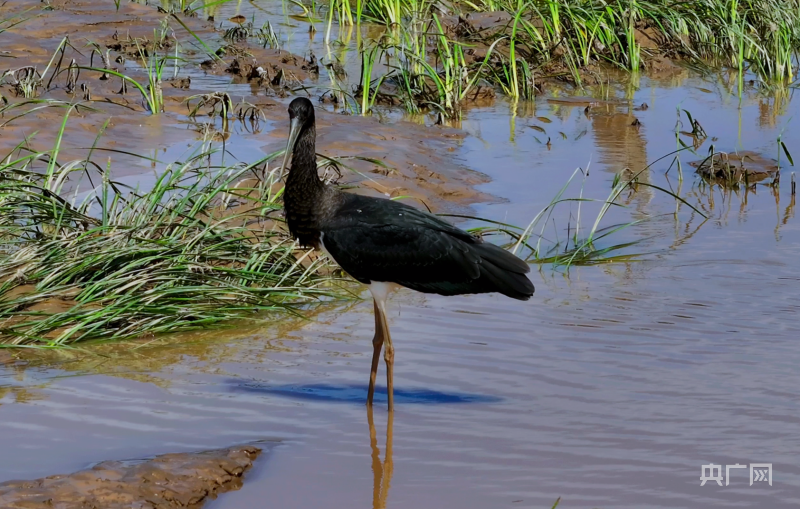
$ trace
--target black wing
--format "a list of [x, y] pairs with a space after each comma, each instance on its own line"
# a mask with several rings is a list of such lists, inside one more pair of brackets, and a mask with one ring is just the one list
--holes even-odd
[[534, 287], [525, 275], [530, 269], [525, 262], [499, 247], [476, 238], [433, 215], [395, 201], [356, 195], [347, 193], [344, 203], [322, 229], [324, 246], [340, 266], [354, 278], [367, 284], [373, 281], [393, 282], [421, 292], [448, 295], [497, 292], [516, 299], [527, 300], [534, 293]]

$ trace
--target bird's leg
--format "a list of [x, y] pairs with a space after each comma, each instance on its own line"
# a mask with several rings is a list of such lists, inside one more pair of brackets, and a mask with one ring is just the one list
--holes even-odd
[[386, 315], [385, 302], [388, 295], [393, 289], [394, 284], [383, 282], [374, 282], [370, 284], [370, 291], [373, 297], [376, 323], [376, 334], [373, 342], [374, 349], [371, 376], [370, 387], [368, 395], [368, 405], [371, 405], [374, 388], [374, 382], [377, 371], [378, 358], [381, 348], [385, 342], [384, 358], [387, 369], [387, 387], [388, 407], [389, 411], [393, 411], [393, 373], [394, 351]]
[[381, 316], [383, 322], [382, 327], [385, 342], [384, 359], [386, 364], [387, 374], [387, 386], [388, 408], [390, 412], [393, 410], [393, 374], [394, 350], [388, 325], [382, 303], [380, 304]]
[[374, 301], [375, 329], [375, 334], [373, 340], [373, 354], [368, 392], [367, 405], [372, 407], [376, 379], [381, 350], [384, 342], [383, 327], [383, 322], [382, 313], [377, 302]]

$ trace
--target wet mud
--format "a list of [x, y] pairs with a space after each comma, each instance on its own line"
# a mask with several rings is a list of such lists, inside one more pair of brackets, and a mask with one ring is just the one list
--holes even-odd
[[245, 472], [250, 469], [261, 451], [258, 447], [247, 445], [193, 453], [178, 453], [161, 455], [149, 460], [133, 461], [105, 461], [85, 470], [66, 475], [56, 475], [29, 481], [11, 481], [0, 483], [0, 507], [7, 509], [46, 509], [55, 507], [59, 509], [84, 509], [88, 508], [117, 509], [167, 509], [184, 508], [199, 509], [207, 502], [226, 492], [240, 489]]

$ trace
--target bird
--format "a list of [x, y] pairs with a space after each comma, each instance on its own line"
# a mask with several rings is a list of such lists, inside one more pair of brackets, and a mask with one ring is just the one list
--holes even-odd
[[283, 196], [286, 222], [291, 236], [302, 246], [324, 251], [351, 277], [368, 286], [373, 299], [375, 326], [373, 351], [366, 406], [372, 407], [377, 373], [382, 349], [386, 366], [388, 410], [393, 411], [393, 382], [394, 350], [386, 315], [386, 299], [398, 286], [421, 292], [448, 296], [496, 292], [517, 300], [527, 301], [534, 294], [534, 286], [526, 275], [531, 269], [525, 261], [498, 246], [473, 235], [432, 214], [397, 201], [346, 192], [322, 181], [318, 174], [316, 160], [316, 126], [314, 106], [308, 98], [298, 97], [289, 104], [290, 129], [280, 174], [287, 172]]

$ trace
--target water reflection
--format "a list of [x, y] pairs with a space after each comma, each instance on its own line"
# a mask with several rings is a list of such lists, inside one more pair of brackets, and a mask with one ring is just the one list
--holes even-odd
[[377, 443], [377, 435], [373, 415], [373, 406], [367, 406], [367, 415], [369, 431], [371, 454], [371, 466], [373, 474], [373, 509], [385, 509], [387, 505], [387, 501], [394, 467], [392, 446], [393, 440], [393, 432], [394, 412], [387, 412], [387, 418], [385, 448], [384, 460], [380, 461], [380, 450]]
[[599, 162], [606, 168], [619, 170], [627, 168], [636, 172], [647, 167], [649, 163], [645, 139], [641, 131], [647, 127], [640, 124], [632, 108], [626, 106], [622, 112], [617, 107], [605, 107], [603, 112], [594, 107], [590, 114], [591, 123], [596, 145], [600, 154]]

